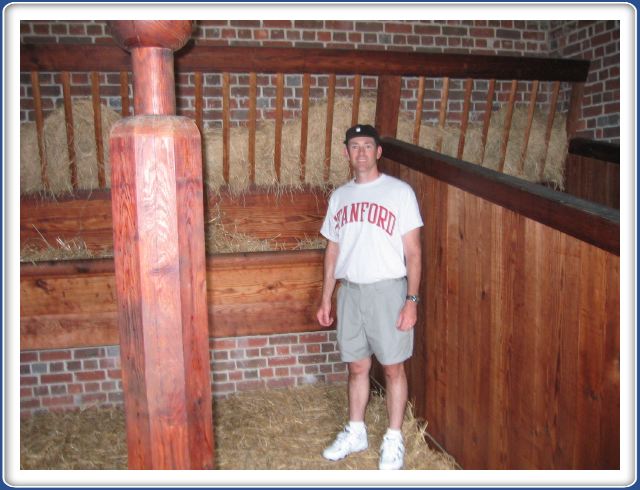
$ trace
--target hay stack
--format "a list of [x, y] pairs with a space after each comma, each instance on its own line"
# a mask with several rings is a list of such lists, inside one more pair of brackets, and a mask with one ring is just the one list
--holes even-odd
[[[279, 192], [305, 185], [327, 189], [344, 183], [350, 176], [348, 163], [343, 152], [344, 130], [351, 125], [352, 98], [340, 97], [335, 99], [328, 182], [323, 180], [325, 164], [325, 144], [327, 101], [319, 101], [309, 108], [308, 123], [307, 153], [303, 180], [300, 159], [301, 119], [286, 121], [283, 125], [282, 136], [280, 181], [277, 181], [274, 162], [275, 122], [270, 120], [260, 122], [256, 131], [255, 181], [257, 185]], [[518, 168], [527, 120], [526, 108], [516, 107], [513, 114], [505, 161], [504, 172], [534, 182], [538, 182], [538, 173], [545, 150], [544, 137], [547, 116], [539, 110], [534, 117], [523, 173]], [[94, 189], [98, 187], [97, 168], [92, 106], [89, 99], [73, 103], [75, 142], [77, 157], [79, 189]], [[70, 172], [65, 129], [64, 111], [61, 107], [45, 120], [45, 135], [48, 167], [47, 173], [53, 195], [71, 192]], [[480, 163], [482, 127], [480, 123], [469, 123], [462, 159], [494, 169], [499, 167], [506, 107], [492, 113], [484, 158]], [[230, 129], [229, 168], [229, 187], [232, 193], [241, 193], [249, 187], [248, 127], [235, 127]], [[40, 164], [34, 123], [26, 123], [21, 126], [21, 193], [41, 192]], [[204, 160], [204, 181], [212, 191], [217, 192], [225, 185], [223, 178], [223, 145], [221, 129], [206, 129], [203, 134]], [[554, 122], [543, 180], [562, 188], [564, 162], [567, 149], [567, 139], [564, 114], [557, 113]], [[460, 129], [452, 125], [440, 128], [432, 124], [425, 124], [421, 127], [419, 145], [434, 150], [440, 140], [442, 153], [456, 158]], [[104, 106], [102, 110], [107, 186], [111, 177], [108, 153], [108, 137], [111, 126], [120, 116], [112, 110]], [[374, 98], [364, 97], [360, 101], [359, 122], [374, 124], [376, 102]], [[401, 115], [398, 126], [398, 139], [412, 142], [413, 119], [406, 115]]]
[[[301, 119], [287, 121], [283, 123], [280, 172], [281, 180], [277, 182], [274, 162], [275, 140], [275, 121], [261, 121], [256, 130], [255, 180], [257, 185], [272, 188], [277, 192], [284, 189], [299, 188], [306, 184], [316, 187], [327, 188], [344, 183], [349, 177], [349, 166], [343, 152], [344, 131], [350, 126], [352, 105], [351, 98], [337, 98], [335, 102], [331, 138], [331, 148], [329, 178], [327, 182], [323, 181], [326, 133], [327, 102], [319, 102], [312, 105], [309, 110], [306, 161], [303, 181], [300, 160]], [[235, 127], [230, 129], [229, 172], [229, 187], [232, 192], [237, 193], [244, 191], [249, 184], [248, 131], [247, 127]], [[216, 193], [225, 184], [223, 178], [223, 146], [221, 129], [206, 129], [204, 133], [205, 159], [205, 172], [204, 179], [208, 187]], [[360, 103], [360, 122], [373, 124], [375, 112], [375, 98], [363, 98]]]
[[[523, 171], [518, 170], [528, 119], [528, 109], [524, 107], [514, 107], [503, 172], [533, 182], [539, 182], [538, 173], [544, 157], [547, 114], [539, 111], [534, 114]], [[469, 123], [466, 133], [462, 159], [498, 171], [501, 155], [501, 151], [507, 108], [503, 107], [491, 115], [484, 158], [480, 161], [482, 154], [482, 123]], [[553, 183], [559, 189], [563, 189], [564, 164], [568, 147], [568, 141], [566, 131], [566, 114], [556, 113], [553, 124], [542, 181]], [[461, 130], [454, 126], [439, 127], [431, 125], [423, 125], [420, 130], [419, 145], [434, 151], [439, 141], [441, 145], [440, 153], [456, 158]], [[401, 116], [398, 127], [398, 139], [412, 143], [413, 133], [413, 121]]]
[[[90, 99], [75, 101], [72, 105], [74, 141], [77, 169], [78, 189], [99, 189], [93, 106]], [[59, 195], [72, 192], [70, 164], [67, 145], [66, 125], [64, 107], [60, 107], [47, 116], [44, 122], [44, 139], [47, 164], [46, 174], [50, 186], [49, 190], [52, 195]], [[21, 147], [20, 156], [21, 194], [38, 193], [44, 190], [41, 175], [40, 160], [35, 123], [22, 123], [21, 128]], [[102, 131], [106, 184], [110, 188], [109, 137], [111, 126], [122, 117], [111, 108], [101, 105]]]

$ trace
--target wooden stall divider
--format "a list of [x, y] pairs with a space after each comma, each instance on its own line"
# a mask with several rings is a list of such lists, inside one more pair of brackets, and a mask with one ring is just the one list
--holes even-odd
[[325, 130], [324, 166], [323, 167], [323, 182], [328, 181], [330, 173], [331, 154], [332, 136], [333, 120], [335, 97], [336, 73], [329, 74], [327, 94], [327, 108]]
[[553, 124], [557, 108], [557, 103], [559, 95], [560, 85], [560, 81], [555, 81], [553, 84], [552, 95], [547, 118], [545, 133], [545, 144], [542, 159], [539, 168], [538, 179], [542, 181], [544, 173], [549, 146], [551, 133], [553, 128]]
[[61, 74], [61, 78], [63, 90], [63, 98], [65, 118], [65, 124], [67, 144], [67, 149], [70, 167], [71, 184], [74, 191], [78, 189], [77, 161], [76, 159], [73, 115], [70, 82], [70, 73], [64, 70]]
[[[447, 111], [449, 92], [449, 77], [444, 77], [442, 83], [442, 87], [439, 113], [438, 128], [442, 131], [444, 128], [447, 116]], [[437, 138], [436, 144], [435, 151], [440, 152], [442, 148], [443, 133], [441, 131], [440, 133]]]
[[96, 148], [96, 150], [98, 185], [101, 190], [106, 188], [105, 168], [103, 139], [102, 132], [102, 117], [100, 93], [100, 85], [98, 72], [92, 70], [91, 75], [92, 99], [94, 118], [94, 129]]
[[493, 103], [495, 92], [495, 79], [490, 79], [489, 83], [485, 105], [485, 108], [483, 120], [482, 138], [481, 151], [481, 155], [479, 163], [481, 167], [482, 166], [486, 149], [486, 145], [491, 116], [492, 114]]
[[311, 77], [310, 73], [304, 73], [303, 78], [302, 103], [301, 122], [300, 145], [300, 179], [303, 184], [305, 182], [306, 174], [307, 147], [308, 135], [309, 102]]
[[473, 84], [473, 80], [469, 77], [465, 82], [465, 93], [464, 98], [462, 119], [461, 124], [459, 141], [457, 153], [457, 158], [461, 159], [463, 154], [466, 135], [468, 127], [469, 114], [471, 95]]
[[525, 131], [523, 144], [518, 165], [518, 172], [522, 174], [527, 153], [530, 135], [534, 117], [539, 84], [538, 80], [532, 81], [532, 85], [529, 102], [527, 121], [527, 125]]
[[506, 156], [507, 146], [508, 146], [513, 113], [517, 91], [517, 85], [518, 81], [514, 79], [511, 83], [511, 87], [509, 95], [509, 99], [506, 113], [504, 123], [501, 145], [501, 150], [499, 164], [499, 172], [503, 172]]
[[47, 172], [47, 161], [44, 136], [44, 118], [42, 108], [42, 103], [39, 79], [39, 72], [35, 71], [31, 71], [31, 79], [33, 95], [36, 127], [36, 133], [40, 163], [41, 180], [45, 191], [49, 190], [49, 184]]
[[256, 151], [256, 131], [257, 109], [257, 75], [254, 71], [249, 74], [249, 93], [248, 138], [248, 150], [249, 172], [249, 183], [251, 184], [255, 183]]
[[127, 71], [120, 71], [120, 87], [121, 109], [121, 113], [122, 117], [129, 117], [130, 115], [129, 85], [129, 79]]
[[420, 76], [418, 80], [417, 103], [415, 113], [413, 136], [413, 144], [419, 145], [420, 132], [422, 117], [423, 105], [425, 86], [425, 76]]
[[284, 74], [279, 72], [276, 76], [276, 90], [275, 113], [275, 125], [274, 158], [274, 165], [276, 178], [277, 182], [281, 182], [282, 138], [284, 99]]

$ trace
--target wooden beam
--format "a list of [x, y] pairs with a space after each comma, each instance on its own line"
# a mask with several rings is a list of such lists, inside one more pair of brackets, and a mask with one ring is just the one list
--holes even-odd
[[[553, 58], [442, 53], [393, 52], [391, 57], [388, 51], [303, 48], [275, 48], [190, 45], [176, 54], [176, 70], [180, 72], [211, 71], [274, 73], [324, 73], [374, 75], [390, 75], [486, 79], [490, 78], [550, 81], [587, 81], [589, 61]], [[131, 62], [126, 54], [119, 47], [104, 45], [21, 45], [21, 70], [117, 71], [130, 68]]]

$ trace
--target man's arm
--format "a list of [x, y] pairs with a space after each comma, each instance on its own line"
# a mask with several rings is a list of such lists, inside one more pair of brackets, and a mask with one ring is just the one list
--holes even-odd
[[[421, 276], [422, 256], [421, 249], [420, 228], [416, 228], [404, 234], [402, 238], [406, 264], [407, 272], [407, 295], [418, 295]], [[400, 313], [396, 325], [397, 329], [405, 331], [411, 329], [415, 324], [417, 320], [417, 303], [407, 300]]]
[[339, 244], [328, 239], [324, 257], [324, 277], [323, 282], [321, 303], [317, 312], [317, 318], [320, 325], [327, 327], [333, 323], [333, 319], [331, 315], [331, 306], [333, 293], [336, 283], [335, 274], [334, 276], [339, 249]]

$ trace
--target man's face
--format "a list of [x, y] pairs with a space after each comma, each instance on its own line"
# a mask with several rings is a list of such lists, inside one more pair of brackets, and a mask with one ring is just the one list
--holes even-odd
[[382, 148], [376, 145], [374, 138], [366, 136], [361, 137], [355, 137], [350, 139], [347, 144], [346, 152], [352, 167], [356, 173], [365, 173], [376, 167], [377, 161], [380, 157], [382, 152]]

